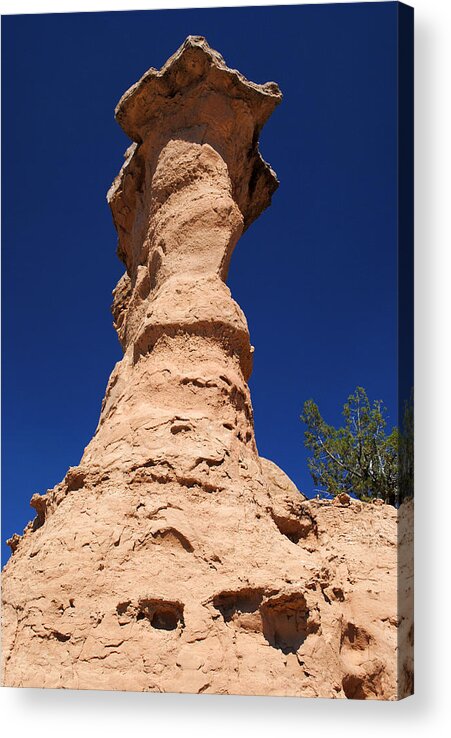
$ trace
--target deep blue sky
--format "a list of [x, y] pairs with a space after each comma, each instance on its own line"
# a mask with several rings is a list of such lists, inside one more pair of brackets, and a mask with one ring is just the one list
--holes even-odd
[[397, 226], [396, 175], [396, 68], [397, 2], [359, 4], [18, 16], [2, 18], [3, 122], [2, 137], [3, 179], [3, 437], [2, 556], [10, 554], [3, 541], [34, 517], [28, 503], [34, 491], [42, 493], [62, 479], [69, 466], [77, 464], [95, 429], [108, 376], [121, 354], [109, 311], [112, 290], [123, 270], [115, 254], [116, 238], [105, 194], [120, 167], [128, 140], [112, 117], [120, 95], [151, 66], [160, 67], [189, 34], [203, 35], [235, 67], [255, 82], [277, 81], [285, 96], [264, 129], [259, 147], [281, 180], [272, 205], [241, 238], [233, 257], [228, 284], [247, 317], [256, 356], [251, 384], [259, 452], [277, 462], [306, 494], [312, 493], [299, 417], [304, 400], [314, 397], [328, 422], [339, 423], [341, 405], [356, 385], [364, 385], [371, 398], [383, 398], [396, 425], [396, 246]]

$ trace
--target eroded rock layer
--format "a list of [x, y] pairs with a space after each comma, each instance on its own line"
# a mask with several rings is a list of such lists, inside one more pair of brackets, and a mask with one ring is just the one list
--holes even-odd
[[227, 66], [202, 38], [191, 36], [159, 72], [151, 69], [121, 98], [115, 117], [134, 142], [108, 195], [119, 236], [119, 254], [127, 268], [114, 293], [113, 316], [125, 355], [111, 373], [97, 429], [81, 460], [54, 489], [31, 499], [37, 515], [22, 535], [9, 539], [13, 554], [3, 573], [3, 683], [10, 686], [143, 690], [392, 699], [409, 692], [412, 666], [398, 658], [398, 632], [406, 644], [413, 639], [397, 606], [397, 510], [348, 500], [334, 504], [306, 500], [276, 464], [259, 457], [255, 441], [252, 408], [247, 382], [252, 369], [252, 353], [246, 319], [224, 282], [232, 252], [242, 232], [269, 203], [278, 180], [258, 152], [259, 131], [282, 96], [276, 84], [255, 85]]

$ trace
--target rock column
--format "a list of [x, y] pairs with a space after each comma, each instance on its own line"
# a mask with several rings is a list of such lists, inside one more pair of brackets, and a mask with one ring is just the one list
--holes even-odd
[[108, 196], [119, 238], [118, 252], [127, 270], [114, 291], [113, 316], [125, 354], [110, 376], [98, 427], [78, 466], [71, 468], [61, 483], [30, 500], [37, 517], [9, 540], [13, 553], [4, 570], [2, 585], [3, 683], [8, 686], [169, 691], [392, 699], [411, 688], [411, 661], [397, 657], [398, 628], [403, 620], [401, 639], [412, 641], [408, 621], [397, 616], [396, 510], [387, 506], [364, 505], [349, 498], [337, 504], [307, 501], [277, 465], [258, 456], [247, 380], [253, 364], [246, 319], [224, 282], [234, 246], [242, 233], [269, 203], [278, 181], [257, 150], [260, 130], [282, 96], [276, 84], [255, 85], [227, 66], [202, 38], [191, 36], [159, 72], [151, 68], [120, 100], [115, 116], [133, 142]]
[[113, 313], [125, 356], [111, 376], [96, 435], [84, 454], [81, 465], [106, 469], [147, 467], [154, 480], [173, 480], [189, 486], [199, 485], [211, 491], [233, 487], [239, 474], [258, 476], [260, 472], [254, 436], [252, 409], [247, 383], [252, 367], [252, 352], [246, 320], [225, 284], [230, 258], [243, 229], [268, 205], [277, 181], [269, 166], [262, 161], [257, 146], [260, 128], [282, 96], [276, 84], [256, 85], [226, 67], [221, 57], [200, 37], [190, 37], [159, 73], [151, 69], [121, 100], [115, 112], [118, 121], [135, 142], [126, 154], [126, 161], [108, 196], [119, 235], [119, 253], [127, 269], [115, 291]]

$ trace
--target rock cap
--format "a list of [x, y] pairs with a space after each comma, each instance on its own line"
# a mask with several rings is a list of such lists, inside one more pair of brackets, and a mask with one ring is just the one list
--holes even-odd
[[239, 71], [229, 68], [220, 54], [209, 46], [205, 38], [200, 36], [188, 36], [182, 45], [159, 70], [151, 68], [123, 95], [115, 109], [115, 117], [124, 131], [138, 146], [132, 150], [135, 157], [141, 144], [146, 143], [148, 157], [152, 158], [152, 148], [156, 156], [170, 138], [178, 137], [211, 145], [221, 154], [228, 166], [236, 201], [243, 215], [246, 229], [270, 203], [271, 197], [278, 185], [277, 177], [269, 165], [262, 159], [258, 149], [258, 140], [261, 129], [282, 98], [282, 94], [276, 82], [257, 84], [246, 79]]

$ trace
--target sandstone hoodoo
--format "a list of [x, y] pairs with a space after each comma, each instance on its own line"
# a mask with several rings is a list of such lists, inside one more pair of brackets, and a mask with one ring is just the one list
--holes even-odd
[[190, 37], [159, 71], [151, 68], [119, 101], [115, 118], [132, 140], [120, 172], [108, 193], [125, 271], [114, 292], [113, 319], [124, 353], [109, 379], [96, 432], [79, 462], [54, 489], [31, 499], [36, 516], [22, 534], [10, 538], [12, 554], [3, 574], [3, 683], [8, 686], [51, 687], [394, 699], [410, 690], [411, 664], [396, 651], [399, 638], [405, 644], [413, 637], [397, 607], [397, 511], [391, 507], [336, 500], [338, 504], [306, 500], [280, 468], [258, 455], [248, 386], [253, 354], [246, 319], [225, 283], [230, 257], [241, 234], [269, 204], [279, 182], [257, 149], [260, 130], [283, 97], [276, 83], [254, 84], [233, 69], [200, 37]]

